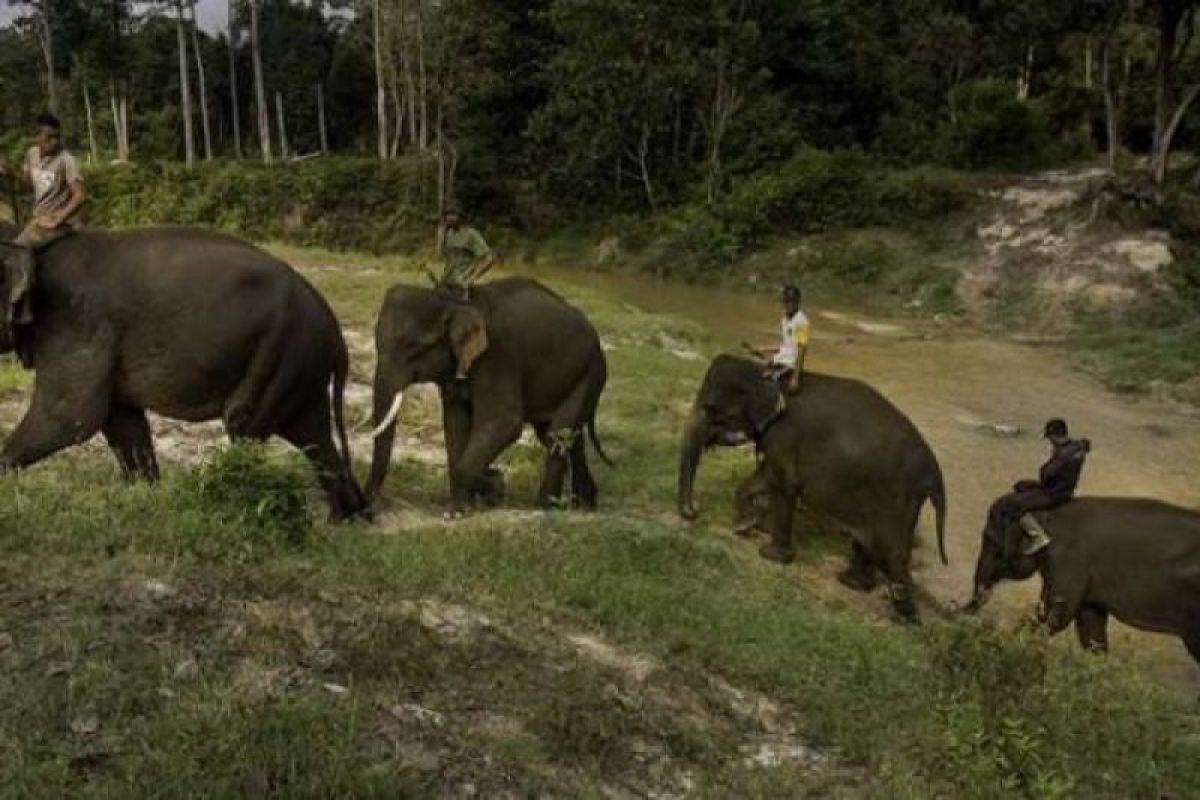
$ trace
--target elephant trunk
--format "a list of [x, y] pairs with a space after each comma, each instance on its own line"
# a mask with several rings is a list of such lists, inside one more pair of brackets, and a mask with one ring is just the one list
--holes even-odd
[[372, 416], [374, 444], [371, 469], [365, 491], [368, 501], [373, 501], [377, 496], [383, 484], [389, 467], [394, 444], [397, 420], [402, 403], [404, 391], [408, 383], [385, 374], [380, 370], [376, 376], [374, 391], [374, 407]]
[[684, 432], [681, 445], [678, 475], [677, 501], [679, 515], [689, 520], [696, 518], [698, 511], [693, 500], [694, 483], [702, 453], [708, 437], [709, 429], [708, 421], [702, 411], [697, 410], [692, 413]]

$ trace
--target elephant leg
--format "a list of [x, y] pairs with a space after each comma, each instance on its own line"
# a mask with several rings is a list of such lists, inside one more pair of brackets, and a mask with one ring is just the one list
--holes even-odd
[[1101, 652], [1107, 652], [1108, 647], [1107, 634], [1106, 630], [1108, 615], [1104, 609], [1096, 606], [1085, 605], [1080, 607], [1074, 621], [1076, 632], [1081, 646], [1086, 650]]
[[450, 392], [442, 391], [441, 395], [443, 414], [443, 426], [448, 469], [452, 471], [461, 458], [469, 440], [472, 423], [472, 408], [470, 402], [459, 398], [452, 397]]
[[97, 330], [89, 341], [53, 341], [37, 354], [42, 365], [36, 375], [33, 396], [28, 410], [0, 451], [0, 472], [29, 466], [60, 450], [88, 440], [100, 430], [109, 416], [111, 384], [112, 336]]
[[760, 555], [766, 559], [785, 564], [790, 563], [796, 558], [792, 540], [792, 530], [797, 500], [797, 495], [793, 492], [771, 486], [768, 492], [768, 516], [771, 541], [759, 549]]
[[545, 438], [548, 444], [543, 467], [541, 484], [537, 494], [536, 503], [543, 508], [554, 508], [561, 504], [565, 477], [570, 461], [570, 454], [576, 443], [582, 436], [582, 431], [575, 429], [559, 429], [550, 431]]
[[862, 592], [872, 592], [879, 584], [876, 566], [865, 547], [855, 539], [852, 543], [852, 551], [849, 565], [847, 569], [838, 574], [838, 580], [847, 587]]
[[598, 503], [598, 487], [591, 473], [587, 459], [586, 444], [582, 432], [573, 445], [570, 456], [570, 467], [572, 487], [573, 503], [575, 507], [590, 511], [596, 510]]
[[466, 510], [474, 493], [486, 492], [489, 486], [489, 469], [496, 458], [519, 438], [523, 425], [522, 419], [518, 415], [502, 414], [487, 420], [477, 418], [467, 444], [459, 461], [450, 471], [452, 492], [451, 502], [453, 511], [462, 512]]
[[893, 609], [900, 619], [906, 622], [916, 623], [919, 619], [914, 598], [914, 587], [910, 566], [911, 551], [905, 547], [897, 547], [885, 556], [884, 570], [888, 583], [888, 593]]
[[331, 413], [328, 398], [321, 394], [320, 399], [301, 411], [280, 431], [280, 435], [288, 442], [302, 451], [315, 469], [319, 482], [327, 496], [330, 507], [330, 522], [340, 522], [365, 514], [367, 503], [345, 461], [334, 444], [331, 431]]
[[761, 469], [757, 469], [739, 485], [734, 495], [734, 533], [740, 536], [750, 536], [756, 531], [767, 532], [766, 509], [768, 502], [768, 488]]
[[156, 482], [160, 475], [151, 433], [144, 410], [117, 405], [112, 407], [102, 430], [110, 448], [116, 456], [121, 467], [124, 478], [129, 482], [140, 478], [149, 482]]
[[1198, 668], [1200, 668], [1200, 623], [1198, 623], [1190, 632], [1184, 633], [1181, 637], [1187, 650], [1194, 660]]

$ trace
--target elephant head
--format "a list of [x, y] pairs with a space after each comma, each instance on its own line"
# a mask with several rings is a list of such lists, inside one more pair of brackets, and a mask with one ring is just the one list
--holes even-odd
[[685, 518], [692, 519], [698, 514], [693, 499], [694, 480], [703, 450], [713, 446], [735, 446], [759, 440], [783, 409], [782, 395], [770, 381], [763, 378], [761, 366], [753, 361], [722, 354], [713, 361], [698, 392], [682, 439], [678, 478], [678, 511]]
[[33, 322], [34, 253], [31, 249], [0, 241], [0, 353], [15, 351], [24, 366], [32, 367], [32, 355], [29, 348], [29, 329]]
[[458, 372], [466, 374], [473, 363], [489, 349], [485, 319], [476, 307], [457, 300], [442, 292], [408, 287], [395, 287], [387, 295], [376, 326], [377, 364], [374, 385], [374, 403], [373, 418], [375, 443], [371, 471], [366, 490], [368, 498], [374, 498], [386, 477], [394, 442], [396, 421], [401, 408], [404, 391], [413, 384], [432, 382], [441, 385], [449, 384]]
[[1026, 554], [1024, 547], [1024, 535], [1020, 525], [1015, 522], [1001, 524], [997, 521], [1002, 515], [991, 513], [983, 531], [981, 547], [975, 572], [973, 597], [964, 609], [969, 612], [976, 612], [985, 605], [994, 586], [1002, 580], [1026, 580], [1039, 569], [1040, 557]]

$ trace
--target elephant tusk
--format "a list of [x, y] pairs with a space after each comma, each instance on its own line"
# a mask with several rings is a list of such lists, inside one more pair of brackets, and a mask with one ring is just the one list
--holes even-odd
[[372, 438], [377, 438], [383, 434], [390, 426], [394, 424], [400, 412], [404, 396], [403, 391], [396, 393], [394, 400], [388, 413], [380, 425], [373, 430], [371, 434]]

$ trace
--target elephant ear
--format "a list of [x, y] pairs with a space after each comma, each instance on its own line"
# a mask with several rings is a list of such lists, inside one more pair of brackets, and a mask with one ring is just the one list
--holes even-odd
[[34, 280], [34, 252], [28, 248], [15, 245], [4, 244], [0, 247], [4, 268], [3, 284], [5, 291], [5, 323], [15, 332], [16, 328], [30, 325], [33, 321], [32, 299]]
[[461, 306], [451, 312], [448, 324], [450, 341], [461, 373], [466, 374], [477, 359], [488, 349], [489, 343], [485, 324], [482, 315], [475, 309], [468, 306]]
[[766, 379], [760, 379], [747, 388], [746, 401], [746, 413], [748, 421], [757, 435], [762, 435], [773, 421], [783, 412], [785, 403], [782, 394], [772, 380]]

